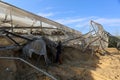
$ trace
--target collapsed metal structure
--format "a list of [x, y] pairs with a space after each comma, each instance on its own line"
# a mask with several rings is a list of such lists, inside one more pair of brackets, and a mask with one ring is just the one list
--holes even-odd
[[[90, 22], [91, 26], [90, 27], [90, 31], [87, 31], [89, 32], [85, 34], [81, 34], [81, 32], [74, 30], [68, 27], [56, 22], [40, 16], [34, 14], [29, 12], [7, 3], [0, 1], [0, 33], [0, 37], [5, 38], [8, 40], [12, 41], [12, 45], [12, 47], [7, 46], [5, 47], [1, 45], [0, 46], [0, 50], [7, 49], [11, 49], [16, 48], [16, 46], [21, 47], [23, 47], [20, 42], [15, 40], [14, 37], [17, 37], [23, 39], [27, 41], [31, 41], [34, 39], [26, 37], [26, 35], [39, 36], [44, 36], [48, 38], [49, 39], [54, 42], [59, 40], [61, 40], [63, 44], [68, 45], [70, 44], [71, 45], [77, 44], [83, 51], [88, 50], [86, 49], [90, 48], [94, 51], [96, 46], [98, 49], [106, 50], [104, 49], [108, 47], [108, 45], [109, 33], [105, 31], [102, 25], [93, 21]], [[54, 44], [53, 42], [53, 45], [50, 45], [50, 47], [53, 46]], [[15, 46], [13, 46], [14, 45], [15, 43]]]
[[0, 1], [0, 29], [4, 29], [8, 31], [13, 33], [14, 34], [29, 34], [46, 36], [50, 39], [54, 41], [62, 40], [60, 41], [65, 42], [67, 42], [71, 40], [80, 39], [80, 42], [83, 46], [84, 44], [84, 49], [85, 49], [93, 43], [100, 44], [101, 44], [101, 48], [104, 47], [104, 48], [108, 46], [109, 45], [105, 42], [107, 41], [108, 43], [108, 39], [107, 34], [101, 25], [93, 21], [91, 21], [91, 30], [87, 34], [83, 35], [82, 36], [81, 32], [74, 30], [68, 27], [56, 22], [40, 16], [34, 14], [29, 12], [7, 3]]
[[90, 27], [89, 35], [87, 35], [86, 39], [86, 43], [87, 43], [84, 48], [85, 49], [90, 46], [90, 47], [94, 46], [100, 48], [98, 49], [103, 49], [103, 50], [108, 47], [108, 43], [110, 43], [108, 41], [109, 37], [109, 33], [106, 31], [104, 29], [102, 25], [93, 21], [90, 21], [91, 26]]
[[17, 7], [7, 3], [0, 1], [0, 7], [1, 5], [0, 10], [0, 29], [6, 29], [10, 31], [11, 32], [25, 34], [39, 34], [51, 36], [51, 35], [56, 37], [58, 36], [54, 36], [57, 34], [62, 36], [63, 35], [67, 38], [75, 37], [77, 35], [82, 34], [78, 31], [74, 30], [54, 21], [48, 19], [41, 16], [39, 16], [29, 12], [22, 9], [18, 8]]
[[91, 20], [90, 23], [91, 27], [90, 25], [90, 31], [89, 29], [88, 33], [81, 35], [78, 37], [71, 39], [65, 41], [64, 43], [68, 42], [72, 43], [73, 42], [72, 46], [73, 45], [75, 44], [73, 43], [79, 44], [79, 48], [82, 47], [80, 48], [84, 51], [88, 49], [93, 49], [93, 50], [97, 48], [98, 49], [105, 50], [105, 48], [107, 48], [109, 43], [108, 39], [109, 41], [109, 33], [106, 31], [104, 29], [102, 25]]

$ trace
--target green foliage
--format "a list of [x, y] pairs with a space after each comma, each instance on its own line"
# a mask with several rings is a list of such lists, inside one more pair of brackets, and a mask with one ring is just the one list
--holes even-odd
[[120, 36], [116, 36], [116, 37], [120, 39]]
[[120, 40], [120, 38], [119, 38], [115, 36], [109, 36], [109, 43], [108, 47], [116, 47], [117, 46], [117, 42], [119, 42]]

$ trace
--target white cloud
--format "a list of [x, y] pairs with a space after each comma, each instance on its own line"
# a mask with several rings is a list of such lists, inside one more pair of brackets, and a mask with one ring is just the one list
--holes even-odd
[[92, 20], [100, 24], [104, 27], [105, 30], [109, 31], [109, 32], [114, 34], [117, 30], [120, 31], [120, 18], [104, 18], [92, 16], [91, 17], [77, 18], [69, 18], [71, 17], [62, 19], [54, 20], [56, 21], [63, 24], [75, 29], [80, 31], [84, 33], [87, 32], [88, 32], [88, 31], [90, 27], [90, 20]]
[[40, 12], [39, 10], [40, 14], [42, 12], [43, 13], [44, 12], [48, 12], [49, 11], [50, 12], [54, 7], [47, 6], [49, 7], [40, 8]]
[[83, 21], [84, 20], [86, 19], [83, 18], [80, 18], [76, 19], [59, 19], [55, 21], [65, 24], [71, 24]]
[[93, 16], [91, 17], [77, 18], [67, 18], [55, 20], [56, 21], [61, 23], [65, 25], [74, 24], [74, 26], [79, 27], [79, 26], [83, 26], [84, 28], [85, 25], [89, 25], [90, 20], [92, 20], [103, 25], [104, 26], [112, 26], [112, 27], [116, 26], [120, 26], [120, 18], [102, 18]]
[[50, 12], [48, 13], [38, 13], [38, 15], [45, 17], [50, 17], [56, 15], [54, 13]]
[[97, 18], [93, 16], [92, 17], [78, 18], [67, 18], [55, 20], [56, 21], [65, 25], [71, 25], [69, 24], [73, 25], [74, 23], [74, 27], [81, 27], [89, 24], [89, 21], [94, 18]]
[[99, 18], [95, 20], [95, 21], [100, 23], [106, 26], [110, 26], [115, 27], [116, 26], [120, 26], [120, 18], [109, 18], [111, 19], [105, 18]]
[[53, 7], [47, 7], [43, 10], [49, 10], [53, 9]]

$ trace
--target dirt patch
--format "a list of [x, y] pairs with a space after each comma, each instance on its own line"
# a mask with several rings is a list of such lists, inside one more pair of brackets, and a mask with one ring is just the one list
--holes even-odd
[[[90, 51], [87, 51], [87, 53], [75, 48], [71, 47], [64, 47], [64, 49], [62, 53], [63, 64], [61, 65], [54, 63], [53, 63], [46, 67], [45, 64], [43, 57], [40, 58], [40, 62], [38, 64], [37, 61], [39, 56], [37, 55], [33, 55], [31, 59], [29, 58], [28, 57], [27, 61], [38, 67], [51, 74], [59, 80], [120, 80], [120, 55], [116, 49], [115, 48], [111, 48], [105, 49], [111, 54], [103, 56], [102, 56], [98, 54], [93, 55], [92, 56]], [[3, 80], [51, 80], [50, 78], [46, 76], [41, 73], [40, 73], [31, 67], [24, 63], [18, 60], [6, 60], [0, 59], [0, 79]], [[20, 57], [21, 53], [17, 53], [9, 50], [10, 51], [2, 51], [0, 52], [0, 56], [6, 56], [13, 57], [11, 56]]]

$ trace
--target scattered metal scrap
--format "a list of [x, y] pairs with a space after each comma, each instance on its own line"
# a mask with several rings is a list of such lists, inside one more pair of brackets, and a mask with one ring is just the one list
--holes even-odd
[[[7, 3], [0, 1], [0, 36], [6, 37], [13, 42], [14, 45], [10, 46], [0, 46], [0, 50], [8, 49], [19, 48], [24, 46], [24, 44], [21, 44], [14, 39], [13, 36], [16, 37], [21, 38], [27, 41], [27, 42], [31, 41], [29, 42], [33, 41], [33, 38], [29, 38], [21, 35], [21, 33], [25, 34], [26, 33], [30, 35], [45, 36], [48, 38], [48, 39], [44, 39], [48, 45], [49, 43], [49, 47], [51, 47], [53, 51], [53, 46], [54, 48], [56, 44], [54, 42], [60, 40], [61, 40], [63, 44], [67, 44], [68, 42], [72, 41], [74, 42], [70, 44], [73, 45], [76, 43], [80, 46], [81, 46], [82, 50], [85, 51], [88, 49], [96, 50], [96, 48], [99, 49], [103, 50], [103, 52], [105, 52], [105, 48], [109, 47], [108, 46], [109, 41], [108, 41], [110, 34], [106, 31], [104, 29], [102, 25], [93, 21], [90, 22], [91, 26], [90, 25], [90, 30], [89, 32], [85, 34], [81, 34], [81, 32], [74, 30], [63, 25], [54, 21], [50, 20], [40, 16], [38, 16], [29, 12], [16, 7], [16, 6], [11, 5]], [[120, 45], [119, 42], [117, 45], [117, 46], [119, 50]], [[50, 39], [53, 41], [53, 43], [48, 40], [49, 38]]]

